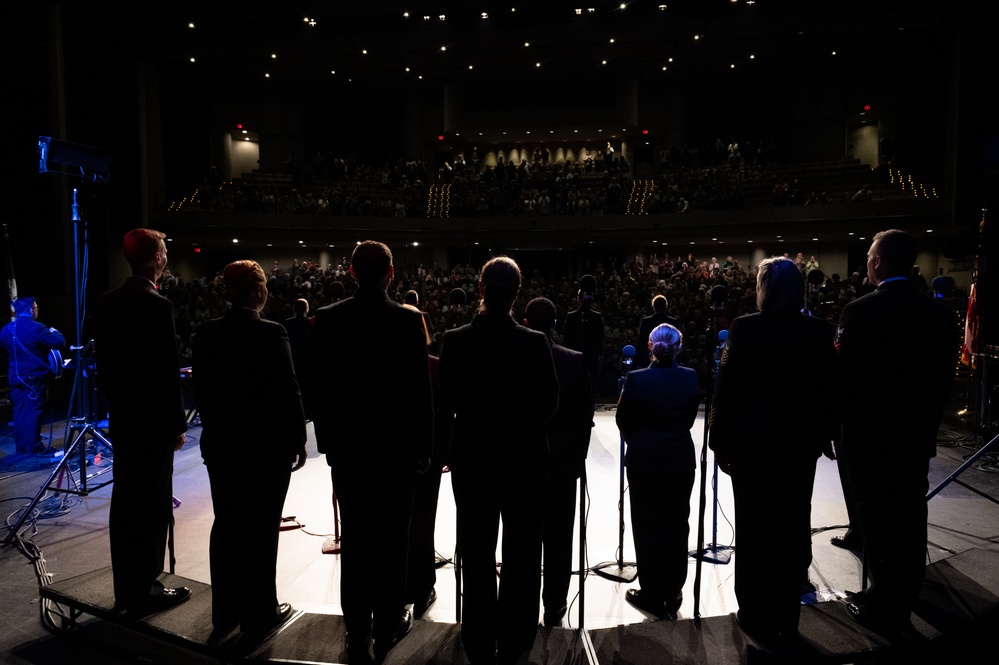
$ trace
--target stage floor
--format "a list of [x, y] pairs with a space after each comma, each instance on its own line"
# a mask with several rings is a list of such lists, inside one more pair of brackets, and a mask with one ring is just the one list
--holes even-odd
[[[279, 598], [310, 614], [339, 614], [339, 557], [322, 553], [323, 543], [334, 531], [329, 468], [316, 451], [310, 425], [309, 458], [307, 465], [293, 476], [284, 512], [303, 526], [282, 532], [278, 576]], [[46, 633], [39, 620], [38, 583], [31, 562], [12, 545], [0, 548], [0, 663], [133, 662], [119, 638], [102, 636], [110, 628], [82, 632], [86, 637], [69, 641]], [[37, 533], [31, 538], [45, 559], [44, 567], [54, 582], [108, 567], [107, 518], [111, 488], [103, 488], [86, 497], [71, 497], [68, 513], [37, 521]], [[615, 572], [618, 553], [619, 438], [612, 408], [598, 410], [588, 458], [588, 568], [609, 562], [608, 571]], [[847, 521], [835, 461], [819, 459], [812, 505], [813, 543], [813, 563], [809, 574], [821, 601], [860, 589], [861, 563], [855, 555], [831, 546], [828, 538], [841, 534]], [[196, 440], [201, 431], [195, 428], [175, 462], [175, 494], [182, 504], [176, 509], [176, 575], [209, 584], [208, 539], [212, 518], [209, 485]], [[928, 564], [974, 548], [999, 551], [999, 505], [954, 483], [929, 502]], [[584, 628], [591, 630], [645, 622], [645, 617], [625, 602], [625, 591], [638, 582], [619, 582], [591, 572], [585, 578]], [[703, 617], [723, 617], [737, 610], [733, 588], [733, 564], [703, 564], [699, 613]], [[48, 470], [3, 473], [0, 477], [0, 499], [7, 516], [27, 502], [47, 479]], [[731, 485], [726, 475], [719, 476], [717, 537], [713, 535], [710, 472], [705, 523], [706, 543], [733, 545]], [[449, 475], [443, 475], [435, 544], [442, 559], [453, 557], [455, 515]], [[425, 617], [430, 621], [448, 623], [455, 621], [455, 581], [453, 565], [447, 564], [438, 569], [438, 600]], [[943, 446], [931, 465], [931, 487], [951, 473], [971, 451], [965, 448]], [[972, 468], [961, 479], [995, 496], [995, 477]], [[694, 562], [691, 558], [680, 618], [694, 617]], [[580, 625], [577, 576], [571, 586], [567, 627]], [[697, 548], [698, 487], [696, 483], [691, 502], [690, 550]], [[623, 561], [635, 561], [626, 497]], [[942, 437], [958, 442], [972, 435], [957, 429], [945, 429]], [[699, 450], [702, 439], [703, 418], [699, 417], [692, 434]], [[773, 565], [780, 565], [783, 554], [775, 543]], [[252, 491], [252, 478], [248, 478], [247, 491]]]

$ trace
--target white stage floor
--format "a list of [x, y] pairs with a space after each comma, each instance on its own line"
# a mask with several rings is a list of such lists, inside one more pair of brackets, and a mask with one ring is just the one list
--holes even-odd
[[[305, 528], [285, 531], [281, 536], [278, 577], [279, 599], [311, 613], [339, 613], [339, 557], [320, 552], [326, 537], [334, 532], [329, 467], [316, 451], [310, 425], [309, 460], [303, 469], [293, 475], [284, 514], [295, 517]], [[79, 499], [66, 515], [38, 521], [33, 541], [45, 556], [47, 570], [56, 581], [108, 566], [107, 523], [110, 487]], [[587, 464], [589, 485], [587, 558], [589, 567], [618, 559], [619, 437], [612, 409], [597, 411]], [[208, 538], [213, 517], [208, 480], [197, 443], [200, 430], [195, 428], [175, 461], [175, 494], [183, 502], [176, 510], [176, 574], [209, 584]], [[928, 564], [971, 548], [999, 549], [999, 505], [953, 484], [930, 502]], [[31, 565], [14, 546], [0, 548], [0, 589], [5, 600], [0, 607], [0, 662], [39, 662], [19, 658], [16, 654], [47, 635], [38, 619], [37, 581]], [[830, 537], [844, 533], [842, 528], [817, 533], [813, 539], [813, 562], [809, 577], [820, 593], [828, 596], [860, 589], [861, 565], [857, 557], [828, 543]], [[645, 617], [625, 601], [625, 590], [639, 584], [616, 582], [590, 572], [585, 581], [585, 628], [592, 629], [645, 621]], [[812, 528], [844, 526], [847, 520], [835, 461], [819, 458], [812, 507]], [[733, 588], [734, 565], [703, 564], [699, 615], [707, 617], [729, 614], [737, 609]], [[7, 515], [31, 498], [48, 476], [48, 471], [4, 474], [0, 479], [1, 498]], [[443, 476], [436, 529], [436, 549], [445, 559], [453, 557], [455, 513], [449, 474]], [[425, 618], [434, 621], [455, 621], [455, 569], [449, 564], [438, 569], [438, 601]], [[733, 545], [731, 483], [722, 473], [719, 483], [717, 543]], [[958, 466], [969, 450], [945, 447], [931, 465], [931, 487]], [[680, 616], [694, 617], [694, 562], [691, 558]], [[691, 498], [690, 549], [696, 549], [699, 481]], [[633, 563], [635, 555], [625, 497], [624, 561]], [[569, 627], [579, 627], [577, 577], [570, 588]], [[705, 517], [705, 540], [712, 543], [711, 470], [713, 464], [709, 453], [708, 502]], [[692, 431], [699, 455], [703, 432], [702, 415]], [[781, 565], [783, 555], [779, 542], [774, 544], [773, 565]], [[248, 476], [245, 491], [253, 492], [253, 478]]]

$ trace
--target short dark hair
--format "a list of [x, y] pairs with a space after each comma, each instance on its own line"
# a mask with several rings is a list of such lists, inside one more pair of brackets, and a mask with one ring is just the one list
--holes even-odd
[[548, 334], [550, 330], [554, 327], [556, 319], [556, 307], [549, 298], [539, 297], [531, 300], [527, 305], [525, 309], [525, 319], [528, 327], [542, 332]]
[[522, 279], [519, 267], [513, 259], [503, 256], [492, 258], [484, 265], [480, 274], [480, 283], [483, 295], [483, 304], [487, 310], [509, 312], [519, 291]]
[[36, 301], [35, 297], [25, 296], [13, 300], [11, 304], [17, 316], [20, 316], [26, 314], [30, 314]]
[[758, 267], [757, 284], [757, 306], [761, 312], [771, 314], [782, 314], [800, 312], [803, 308], [805, 291], [804, 278], [792, 259], [784, 257], [773, 257], [762, 260]]
[[659, 294], [652, 298], [652, 304], [653, 310], [657, 313], [662, 313], [666, 312], [668, 305], [668, 299], [663, 295]]
[[384, 243], [369, 240], [359, 243], [354, 249], [351, 260], [351, 271], [358, 283], [363, 285], [375, 283], [387, 277], [392, 265], [392, 254], [389, 248]]
[[417, 291], [412, 289], [407, 291], [404, 295], [403, 300], [404, 303], [416, 306], [419, 304], [419, 295]]
[[294, 302], [293, 306], [293, 310], [295, 314], [300, 314], [304, 315], [308, 313], [309, 309], [309, 303], [307, 299], [303, 298], [299, 298]]
[[915, 263], [917, 254], [915, 238], [907, 232], [899, 229], [890, 229], [876, 233], [873, 239], [873, 244], [877, 245], [877, 253], [889, 276], [909, 276]]
[[146, 228], [139, 228], [129, 231], [123, 238], [123, 254], [134, 273], [143, 270], [155, 260], [155, 254], [160, 251], [166, 235], [162, 232]]

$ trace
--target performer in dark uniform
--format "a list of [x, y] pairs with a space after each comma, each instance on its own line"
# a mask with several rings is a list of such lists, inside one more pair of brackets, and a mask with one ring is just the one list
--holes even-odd
[[[521, 270], [511, 258], [497, 257], [486, 263], [479, 276], [480, 310], [471, 323], [445, 332], [440, 359], [440, 375], [445, 394], [455, 413], [450, 459], [457, 514], [457, 533], [463, 580], [462, 642], [471, 664], [512, 663], [531, 650], [537, 631], [541, 582], [543, 511], [550, 456], [544, 427], [557, 409], [559, 388], [549, 343], [544, 334], [517, 325], [510, 313], [521, 284]], [[502, 569], [497, 593], [495, 556], [500, 518], [503, 522]]]
[[42, 452], [45, 448], [40, 439], [40, 430], [47, 388], [53, 377], [48, 358], [51, 349], [62, 349], [66, 344], [62, 334], [54, 328], [47, 327], [37, 321], [38, 307], [36, 299], [32, 297], [22, 297], [13, 301], [12, 306], [17, 318], [0, 329], [0, 342], [9, 354], [8, 380], [14, 413], [14, 437], [17, 454], [22, 455]]
[[[416, 476], [410, 534], [406, 602], [414, 605], [414, 619], [420, 619], [436, 601], [437, 558], [435, 544], [435, 531], [442, 473], [447, 463], [447, 455], [450, 441], [451, 425], [454, 415], [447, 404], [439, 378], [439, 357], [429, 354], [429, 361], [433, 399], [434, 419], [433, 446], [429, 469]], [[428, 348], [431, 343], [430, 331], [425, 329]], [[409, 309], [420, 312], [415, 305], [404, 304]], [[427, 314], [421, 312], [425, 324]]]
[[659, 619], [674, 619], [682, 601], [682, 588], [687, 576], [690, 496], [694, 481], [695, 455], [690, 429], [695, 422], [700, 401], [700, 389], [696, 371], [676, 364], [675, 359], [682, 347], [682, 334], [670, 324], [660, 324], [652, 332], [647, 342], [653, 360], [650, 367], [633, 371], [626, 375], [616, 415], [616, 422], [627, 444], [626, 463], [631, 504], [631, 511], [640, 589], [628, 589], [626, 600], [645, 613]]
[[[543, 592], [544, 622], [546, 626], [559, 626], [567, 610], [567, 600], [572, 568], [573, 534], [576, 505], [576, 484], [584, 466], [593, 424], [594, 406], [590, 384], [581, 353], [553, 343], [551, 349], [559, 385], [559, 408], [546, 427], [551, 457], [545, 513], [543, 541]], [[525, 310], [525, 326], [546, 334], [550, 342], [556, 319], [556, 307], [548, 298], [535, 298], [529, 302]]]
[[903, 230], [886, 230], [875, 235], [868, 253], [868, 280], [878, 289], [844, 306], [836, 338], [842, 381], [840, 391], [845, 401], [841, 444], [837, 449], [846, 461], [849, 496], [853, 498], [871, 578], [863, 603], [852, 604], [848, 609], [859, 622], [891, 638], [910, 625], [910, 615], [925, 574], [928, 474], [929, 459], [936, 454], [937, 434], [953, 381], [959, 344], [959, 332], [952, 312], [943, 304], [917, 291], [908, 277], [916, 258], [915, 239]]
[[567, 313], [563, 334], [564, 345], [583, 354], [590, 380], [595, 392], [598, 380], [599, 360], [602, 351], [604, 335], [604, 326], [601, 312], [592, 309], [597, 280], [591, 275], [583, 275], [579, 281], [579, 290], [577, 296], [578, 308]]
[[[710, 446], [722, 471], [731, 474], [734, 494], [736, 541], [735, 566], [735, 589], [739, 607], [738, 618], [745, 632], [762, 641], [796, 639], [802, 590], [811, 560], [811, 499], [817, 459], [823, 452], [832, 457], [832, 440], [835, 433], [835, 390], [833, 330], [825, 321], [802, 313], [805, 303], [805, 286], [801, 272], [790, 258], [770, 258], [760, 263], [757, 276], [757, 302], [760, 312], [733, 320], [722, 356], [710, 416]], [[815, 381], [804, 391], [796, 377], [807, 375]], [[782, 557], [780, 565], [773, 564], [776, 552]]]
[[638, 341], [636, 345], [635, 369], [647, 367], [649, 360], [649, 352], [646, 344], [653, 329], [663, 323], [668, 323], [682, 332], [682, 326], [678, 319], [668, 314], [668, 299], [663, 295], [659, 294], [654, 296], [651, 302], [654, 312], [650, 315], [642, 318], [640, 322]]
[[183, 402], [172, 303], [157, 293], [156, 283], [168, 262], [164, 233], [142, 228], [131, 231], [124, 237], [123, 252], [134, 274], [119, 288], [100, 295], [95, 308], [95, 346], [99, 384], [108, 399], [110, 414], [110, 433], [114, 447], [114, 481], [109, 519], [109, 530], [116, 608], [132, 615], [146, 614], [173, 606], [191, 596], [188, 588], [166, 589], [157, 579], [163, 570], [168, 527], [173, 518], [172, 491], [173, 455], [186, 441], [187, 420]]
[[258, 640], [292, 615], [291, 605], [277, 603], [276, 578], [279, 526], [291, 472], [302, 467], [306, 461], [304, 416], [287, 333], [281, 325], [259, 317], [267, 299], [266, 277], [259, 263], [243, 260], [226, 265], [223, 274], [225, 296], [230, 305], [224, 316], [201, 324], [192, 340], [192, 378], [203, 428], [200, 445], [210, 482], [215, 520], [211, 531], [210, 558], [212, 593], [212, 624], [221, 635], [238, 625], [250, 642]]
[[296, 379], [298, 383], [306, 419], [311, 419], [311, 405], [312, 323], [308, 317], [309, 307], [308, 300], [301, 298], [296, 300], [293, 306], [294, 316], [285, 320], [283, 324], [287, 332], [289, 340]]
[[384, 656], [412, 627], [412, 617], [405, 609], [408, 537], [416, 472], [426, 470], [432, 452], [433, 412], [426, 336], [421, 315], [388, 298], [387, 288], [394, 274], [390, 249], [380, 242], [364, 241], [354, 249], [350, 273], [359, 285], [354, 296], [315, 311], [313, 342], [313, 419], [319, 450], [326, 455], [340, 507], [343, 535], [341, 547], [341, 601], [348, 638], [348, 658], [352, 665], [371, 660], [372, 636], [376, 657]]

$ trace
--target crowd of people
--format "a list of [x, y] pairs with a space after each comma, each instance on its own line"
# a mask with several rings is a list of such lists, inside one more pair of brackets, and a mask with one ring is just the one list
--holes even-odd
[[[665, 253], [644, 259], [613, 257], [586, 267], [596, 283], [591, 307], [602, 314], [603, 333], [593, 379], [598, 397], [615, 396], [623, 362], [622, 349], [627, 344], [639, 346], [639, 320], [650, 312], [651, 299], [660, 293], [668, 299], [670, 313], [679, 320], [686, 339], [680, 362], [699, 371], [703, 379], [713, 366], [716, 347], [712, 334], [736, 317], [755, 310], [755, 272], [731, 258], [674, 256]], [[431, 352], [438, 350], [445, 331], [469, 322], [478, 307], [478, 268], [467, 263], [446, 267], [415, 263], [398, 265], [388, 289], [392, 298], [402, 303], [408, 291], [416, 291], [419, 308], [426, 313], [432, 341]], [[307, 259], [271, 265], [267, 284], [270, 295], [261, 315], [279, 322], [292, 316], [295, 300], [306, 299], [311, 311], [352, 294], [356, 286], [349, 276], [349, 262], [345, 256], [335, 265], [320, 265]], [[222, 315], [226, 308], [221, 273], [189, 280], [168, 273], [163, 282], [162, 292], [174, 305], [182, 362], [189, 365], [191, 337], [199, 323]], [[535, 297], [546, 297], [556, 305], [555, 341], [562, 341], [568, 312], [575, 308], [580, 276], [535, 270], [526, 272], [524, 285], [513, 307], [521, 319], [527, 302]], [[834, 273], [808, 288], [808, 305], [813, 315], [835, 322], [843, 305], [873, 288], [859, 269], [845, 279]], [[818, 269], [818, 261], [799, 254], [793, 259], [804, 274]]]
[[[206, 177], [198, 196], [201, 208], [218, 211], [393, 217], [426, 217], [429, 186], [436, 184], [449, 187], [449, 216], [461, 217], [524, 215], [557, 216], [593, 216], [623, 214], [631, 192], [633, 169], [626, 158], [598, 151], [586, 153], [576, 160], [554, 160], [548, 150], [538, 149], [516, 162], [499, 156], [495, 164], [482, 161], [474, 149], [467, 160], [461, 151], [436, 167], [421, 159], [397, 159], [375, 167], [359, 162], [352, 154], [345, 157], [317, 152], [312, 160], [288, 159], [282, 180], [255, 177], [223, 182], [214, 170]], [[746, 197], [747, 189], [755, 192], [772, 190], [774, 206], [870, 201], [874, 195], [865, 176], [843, 187], [842, 183], [811, 183], [806, 192], [792, 165], [780, 165], [762, 142], [751, 142], [751, 155], [744, 158], [737, 142], [723, 144], [719, 139], [716, 146], [700, 150], [669, 148], [661, 150], [651, 189], [645, 193], [642, 211], [648, 214], [684, 213], [696, 210], [719, 210], [766, 205], [764, 197]]]

